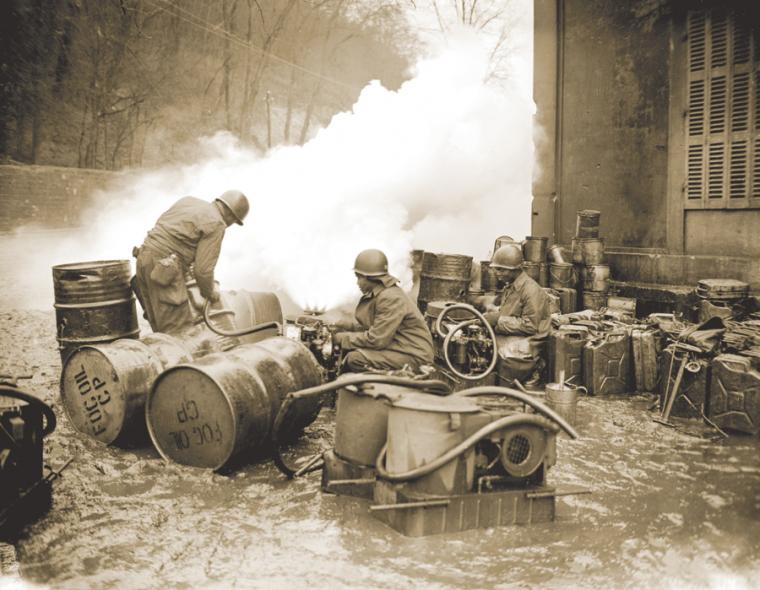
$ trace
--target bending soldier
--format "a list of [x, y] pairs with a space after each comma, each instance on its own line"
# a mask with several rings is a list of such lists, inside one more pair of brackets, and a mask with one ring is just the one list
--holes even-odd
[[175, 332], [192, 323], [192, 317], [185, 280], [185, 272], [193, 264], [195, 278], [201, 295], [212, 302], [218, 301], [220, 296], [214, 281], [214, 272], [226, 228], [233, 223], [241, 225], [249, 210], [249, 202], [241, 191], [229, 190], [210, 203], [190, 196], [182, 198], [161, 215], [138, 251], [134, 289], [149, 322], [154, 332]]
[[498, 280], [506, 286], [484, 315], [497, 333], [497, 348], [502, 369], [499, 374], [511, 379], [521, 379], [530, 378], [531, 385], [539, 380], [543, 362], [541, 357], [551, 328], [550, 301], [548, 296], [538, 283], [526, 274], [522, 269], [523, 257], [519, 244], [507, 244], [494, 251], [490, 267], [495, 270]]
[[398, 280], [388, 273], [388, 260], [381, 250], [368, 249], [361, 252], [356, 258], [354, 270], [362, 296], [356, 308], [354, 322], [337, 322], [335, 327], [350, 330], [345, 332], [338, 332], [333, 336], [346, 354], [343, 368], [357, 372], [373, 369], [384, 370], [396, 370], [407, 366], [415, 371], [423, 364], [433, 364], [433, 348], [432, 339], [424, 320], [417, 307], [398, 285]]

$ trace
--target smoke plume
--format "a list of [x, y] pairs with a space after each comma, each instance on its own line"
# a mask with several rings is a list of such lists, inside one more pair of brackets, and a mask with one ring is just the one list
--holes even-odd
[[209, 200], [234, 187], [247, 193], [253, 207], [244, 227], [229, 227], [216, 273], [223, 289], [276, 290], [287, 295], [301, 307], [333, 307], [359, 296], [351, 268], [356, 254], [364, 248], [380, 248], [388, 254], [391, 272], [410, 285], [409, 253], [412, 249], [472, 255], [477, 261], [488, 256], [495, 237], [504, 233], [522, 238], [530, 229], [530, 184], [532, 164], [532, 104], [515, 83], [487, 84], [487, 53], [474, 36], [463, 36], [450, 42], [436, 55], [418, 61], [405, 84], [393, 92], [374, 81], [365, 87], [350, 112], [339, 113], [304, 146], [282, 146], [262, 155], [240, 145], [233, 136], [223, 133], [200, 141], [195, 163], [128, 176], [124, 185], [95, 196], [96, 207], [82, 215], [82, 228], [76, 235], [57, 238], [54, 244], [28, 244], [28, 229], [17, 233], [16, 275], [34, 273], [34, 290], [47, 294], [45, 305], [52, 304], [51, 264], [128, 257], [133, 245], [139, 245], [157, 217], [180, 196], [192, 195]]

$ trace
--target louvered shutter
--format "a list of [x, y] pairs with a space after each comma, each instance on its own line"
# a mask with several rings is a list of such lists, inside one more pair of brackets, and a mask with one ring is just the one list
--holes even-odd
[[687, 23], [688, 62], [687, 83], [687, 99], [685, 208], [737, 208], [760, 207], [760, 29], [746, 15], [722, 8], [689, 11]]

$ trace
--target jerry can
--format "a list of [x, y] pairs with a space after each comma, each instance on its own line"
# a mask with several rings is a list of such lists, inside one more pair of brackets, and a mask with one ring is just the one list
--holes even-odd
[[[710, 364], [708, 359], [700, 358], [690, 360], [685, 367], [681, 383], [671, 410], [671, 416], [690, 418], [697, 418], [707, 414], [709, 406]], [[667, 400], [665, 396], [667, 390], [669, 396], [673, 389], [681, 359], [681, 354], [672, 355], [673, 347], [668, 345], [659, 355], [659, 380], [657, 390], [660, 400], [661, 407], [665, 407]]]
[[719, 426], [751, 434], [760, 434], [760, 373], [752, 367], [750, 358], [733, 354], [721, 354], [712, 360], [712, 376], [710, 388], [710, 402], [707, 415]]
[[559, 384], [560, 372], [564, 370], [564, 379], [578, 385], [582, 384], [582, 354], [583, 348], [588, 338], [589, 332], [588, 327], [568, 325], [562, 326], [551, 334], [549, 340], [549, 381]]
[[601, 339], [587, 342], [583, 349], [583, 376], [584, 384], [589, 394], [600, 395], [619, 394], [629, 392], [632, 387], [630, 364], [630, 336], [625, 332], [617, 331], [604, 334]]
[[699, 323], [703, 323], [713, 317], [730, 318], [733, 312], [733, 308], [728, 302], [719, 300], [712, 301], [707, 299], [700, 299], [698, 307], [698, 319]]
[[658, 338], [655, 330], [636, 328], [632, 328], [631, 333], [632, 357], [634, 380], [636, 391], [643, 392], [650, 392], [655, 390], [657, 383], [658, 355]]
[[561, 287], [554, 290], [559, 294], [560, 300], [560, 309], [562, 314], [571, 313], [577, 311], [577, 299], [578, 301], [577, 289], [572, 288]]

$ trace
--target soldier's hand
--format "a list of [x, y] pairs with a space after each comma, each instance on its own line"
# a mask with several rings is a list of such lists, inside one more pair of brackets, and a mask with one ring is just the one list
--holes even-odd
[[492, 327], [496, 325], [500, 316], [500, 310], [493, 310], [485, 313], [483, 315], [486, 320]]
[[213, 304], [213, 303], [217, 303], [220, 299], [221, 298], [221, 294], [218, 286], [215, 285], [212, 292], [211, 293], [208, 298], [209, 301]]

